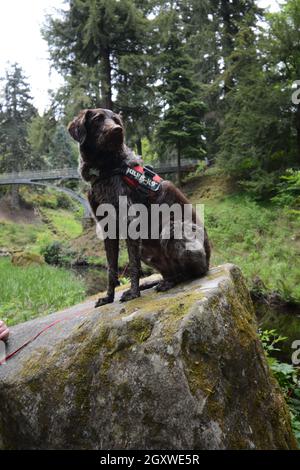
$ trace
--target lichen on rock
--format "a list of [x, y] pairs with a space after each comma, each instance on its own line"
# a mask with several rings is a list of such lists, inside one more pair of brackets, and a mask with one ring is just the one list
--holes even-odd
[[268, 368], [256, 330], [256, 323], [251, 300], [241, 272], [234, 265], [225, 265], [211, 270], [208, 276], [179, 286], [166, 293], [145, 292], [140, 298], [125, 304], [115, 303], [95, 310], [91, 301], [59, 313], [14, 327], [8, 352], [15, 349], [27, 339], [56, 319], [62, 320], [21, 351], [0, 368], [0, 401], [2, 405], [0, 411], [0, 448], [7, 449], [287, 449], [297, 448], [291, 429], [289, 414], [282, 395]]

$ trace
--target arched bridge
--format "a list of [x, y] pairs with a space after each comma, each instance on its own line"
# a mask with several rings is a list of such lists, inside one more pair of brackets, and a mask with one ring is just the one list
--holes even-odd
[[79, 202], [84, 208], [84, 218], [88, 218], [92, 215], [88, 201], [83, 197], [72, 190], [55, 184], [54, 181], [60, 181], [72, 179], [79, 179], [79, 175], [76, 168], [65, 168], [63, 169], [59, 169], [35, 171], [27, 171], [11, 173], [4, 173], [0, 174], [0, 185], [37, 185], [51, 187], [58, 191], [63, 192]]
[[[54, 188], [57, 190], [65, 193], [79, 202], [85, 209], [84, 217], [90, 217], [91, 214], [90, 207], [86, 199], [72, 190], [54, 184], [55, 181], [61, 181], [75, 179], [80, 179], [77, 168], [62, 168], [60, 169], [54, 169], [34, 171], [29, 170], [20, 172], [8, 173], [0, 173], [0, 185], [40, 185]], [[154, 171], [161, 175], [176, 173], [177, 171], [177, 166], [171, 163], [170, 163], [154, 168]], [[181, 163], [181, 172], [187, 173], [194, 170], [199, 162], [195, 160], [183, 160]]]

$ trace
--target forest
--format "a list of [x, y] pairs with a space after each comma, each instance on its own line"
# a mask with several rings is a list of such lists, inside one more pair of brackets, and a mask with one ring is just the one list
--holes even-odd
[[300, 63], [299, 40], [300, 6], [298, 0], [289, 0], [278, 13], [266, 13], [252, 0], [235, 0], [231, 2], [219, 0], [182, 0], [178, 1], [132, 0], [115, 1], [97, 0], [78, 1], [74, 0], [62, 11], [45, 19], [42, 33], [49, 46], [51, 65], [63, 76], [64, 84], [60, 89], [51, 92], [51, 105], [41, 117], [32, 104], [29, 86], [20, 67], [16, 64], [11, 67], [3, 78], [4, 91], [1, 101], [1, 171], [76, 165], [77, 154], [66, 132], [66, 125], [80, 109], [100, 106], [122, 112], [126, 127], [128, 144], [146, 159], [193, 158], [203, 162], [205, 156], [213, 162], [240, 187], [256, 199], [267, 200], [277, 196], [283, 203], [290, 202], [291, 209], [297, 211], [299, 176], [297, 172], [300, 152], [300, 95], [297, 91]]
[[[121, 114], [125, 125], [127, 144], [148, 163], [157, 166], [172, 161], [177, 165], [177, 183], [192, 201], [205, 203], [205, 221], [213, 246], [212, 264], [235, 263], [243, 270], [254, 301], [261, 330], [261, 338], [272, 369], [285, 394], [291, 410], [294, 433], [300, 443], [300, 402], [299, 369], [291, 364], [292, 342], [299, 338], [300, 288], [299, 250], [300, 238], [300, 0], [286, 0], [275, 13], [262, 9], [255, 0], [68, 0], [56, 14], [45, 16], [41, 33], [48, 46], [51, 67], [64, 79], [58, 90], [49, 85], [50, 104], [42, 114], [35, 108], [29, 82], [23, 69], [18, 63], [11, 64], [0, 79], [0, 173], [77, 167], [78, 149], [67, 132], [67, 125], [81, 109], [103, 107]], [[10, 325], [72, 305], [96, 292], [87, 288], [85, 278], [71, 273], [75, 263], [103, 270], [105, 263], [103, 247], [93, 256], [94, 239], [81, 223], [82, 212], [74, 202], [50, 189], [0, 186], [0, 251], [14, 253], [21, 249], [42, 257], [46, 264], [21, 272], [4, 257], [0, 259], [0, 317]], [[8, 207], [18, 207], [19, 213], [34, 210], [40, 224], [29, 224], [21, 218], [6, 217]], [[196, 160], [196, 168], [189, 176], [180, 170], [184, 159]], [[87, 187], [80, 183], [68, 182], [68, 186], [85, 195]], [[126, 255], [122, 251], [120, 269], [126, 283]], [[1, 205], [6, 208], [1, 214]]]

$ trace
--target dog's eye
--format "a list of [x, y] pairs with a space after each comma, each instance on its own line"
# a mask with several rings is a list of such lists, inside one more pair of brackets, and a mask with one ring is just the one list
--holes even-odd
[[120, 118], [116, 115], [115, 116], [114, 114], [113, 119], [118, 125], [122, 125], [121, 124]]
[[104, 117], [102, 114], [96, 114], [92, 119], [92, 121], [97, 121], [95, 122], [101, 121], [105, 118]]

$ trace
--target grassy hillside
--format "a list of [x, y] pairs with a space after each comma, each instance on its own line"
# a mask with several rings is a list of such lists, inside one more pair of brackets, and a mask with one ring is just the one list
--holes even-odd
[[0, 259], [0, 290], [1, 294], [0, 311], [0, 318], [4, 320], [10, 325], [26, 321], [37, 316], [43, 316], [80, 302], [85, 296], [85, 289], [83, 283], [77, 280], [73, 274], [63, 269], [46, 265], [21, 267], [13, 265], [9, 259]]
[[259, 204], [245, 195], [234, 193], [228, 181], [224, 181], [222, 176], [212, 175], [201, 178], [197, 178], [186, 184], [184, 189], [194, 203], [203, 203], [205, 207], [205, 222], [212, 244], [212, 264], [216, 265], [226, 262], [236, 263], [240, 267], [247, 278], [250, 286], [257, 277], [261, 279], [267, 288], [278, 291], [287, 299], [293, 298], [300, 303], [300, 272], [299, 268], [300, 240], [300, 220], [290, 215], [282, 208], [277, 207], [273, 204]]
[[[81, 209], [68, 198], [51, 190], [38, 190], [25, 188], [21, 190], [22, 201], [20, 209], [12, 211], [9, 206], [9, 198], [3, 197], [0, 202], [0, 250], [12, 252], [25, 251], [31, 253], [41, 254], [46, 247], [55, 241], [62, 241], [68, 244], [75, 238], [82, 234]], [[7, 321], [10, 325], [24, 321], [34, 317], [47, 314], [77, 303], [86, 296], [85, 286], [83, 281], [76, 277], [71, 271], [57, 267], [53, 267], [46, 264], [39, 266], [17, 266], [11, 263], [10, 258], [0, 258], [0, 318]]]

